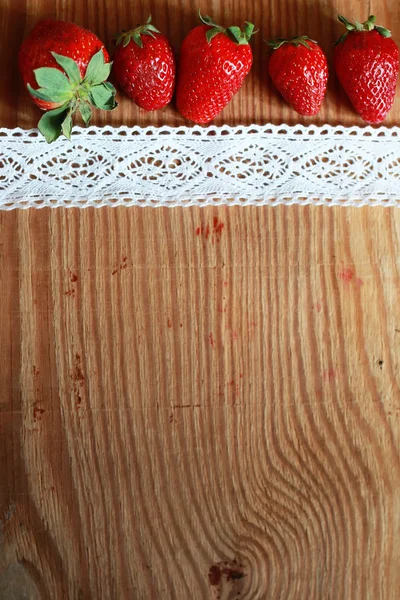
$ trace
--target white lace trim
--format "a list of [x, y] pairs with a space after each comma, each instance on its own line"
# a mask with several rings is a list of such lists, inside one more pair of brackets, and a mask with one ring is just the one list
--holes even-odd
[[375, 205], [400, 206], [400, 128], [379, 128], [253, 125], [248, 127], [132, 127], [76, 128], [72, 143], [62, 138], [49, 146], [36, 130], [0, 129], [0, 209], [37, 207], [126, 205], [177, 206], [228, 204], [253, 205], [276, 204]]

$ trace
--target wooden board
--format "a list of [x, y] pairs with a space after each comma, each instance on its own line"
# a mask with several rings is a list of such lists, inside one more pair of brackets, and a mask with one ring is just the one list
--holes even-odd
[[[0, 214], [0, 599], [102, 599], [394, 600], [400, 597], [399, 544], [400, 289], [399, 284], [400, 213], [393, 209], [294, 207], [261, 208], [29, 210]], [[306, 122], [286, 108], [265, 81], [266, 58], [262, 38], [305, 31], [320, 40], [327, 52], [340, 31], [334, 20], [337, 11], [361, 20], [374, 11], [400, 40], [399, 13], [396, 2], [311, 2], [289, 0], [255, 4], [244, 0], [201, 7], [226, 23], [251, 19], [262, 29], [254, 42], [255, 66], [242, 91], [216, 122], [221, 123]], [[33, 127], [38, 117], [17, 79], [15, 55], [24, 35], [39, 17], [52, 16], [77, 21], [110, 41], [113, 32], [141, 21], [150, 11], [177, 49], [186, 31], [196, 23], [197, 4], [182, 1], [135, 4], [84, 0], [0, 0], [1, 47], [11, 54], [0, 72], [1, 126]], [[173, 107], [149, 116], [122, 98], [119, 112], [97, 118], [97, 123], [182, 124]], [[359, 124], [332, 75], [328, 97], [316, 122]], [[386, 124], [400, 123], [399, 98]], [[213, 234], [205, 238], [200, 229], [208, 224]]]

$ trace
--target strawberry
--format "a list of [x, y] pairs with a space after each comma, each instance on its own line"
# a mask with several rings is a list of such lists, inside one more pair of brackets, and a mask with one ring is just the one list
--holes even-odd
[[243, 31], [238, 27], [233, 26], [226, 29], [218, 25], [209, 17], [203, 17], [199, 14], [201, 20], [203, 24], [196, 27], [187, 35], [182, 44], [179, 71], [177, 85], [177, 109], [184, 117], [197, 123], [207, 123], [217, 116], [239, 90], [252, 65], [252, 51], [248, 42], [254, 33], [254, 25], [246, 21]]
[[78, 109], [86, 125], [91, 121], [91, 106], [109, 111], [116, 107], [114, 87], [107, 81], [112, 66], [103, 43], [93, 33], [74, 24], [62, 21], [44, 20], [38, 23], [23, 42], [19, 54], [19, 67], [24, 84], [30, 93], [32, 99], [45, 113], [39, 122], [38, 127], [49, 143], [58, 138], [62, 132], [70, 140], [74, 114]]
[[386, 29], [375, 25], [375, 17], [371, 15], [365, 23], [350, 22], [339, 14], [338, 19], [346, 26], [346, 31], [336, 43], [334, 53], [334, 65], [339, 80], [357, 113], [366, 121], [370, 123], [379, 123], [383, 121], [393, 105], [399, 68], [399, 50], [396, 44], [391, 38], [391, 33]]
[[151, 111], [165, 107], [170, 101], [173, 95], [175, 80], [175, 62], [171, 47], [166, 37], [159, 32], [151, 23], [151, 15], [146, 23], [132, 30], [124, 32], [118, 36], [116, 41], [117, 49], [114, 57], [113, 72], [116, 81], [123, 90], [137, 105], [145, 110]]
[[273, 51], [269, 61], [269, 73], [273, 83], [285, 100], [300, 114], [306, 116], [316, 115], [319, 111], [326, 92], [328, 76], [328, 67], [326, 57], [318, 43], [305, 36], [300, 36], [290, 39], [279, 39], [268, 42]]

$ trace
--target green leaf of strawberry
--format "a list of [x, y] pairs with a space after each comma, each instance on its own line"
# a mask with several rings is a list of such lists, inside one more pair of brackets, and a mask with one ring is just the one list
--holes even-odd
[[105, 110], [112, 110], [114, 107], [114, 99], [113, 92], [110, 91], [107, 86], [102, 83], [91, 88], [90, 93], [90, 97], [93, 105], [100, 109]]
[[34, 72], [36, 80], [39, 86], [46, 89], [50, 95], [57, 92], [62, 93], [69, 93], [71, 90], [71, 83], [66, 76], [66, 75], [57, 69], [49, 67], [44, 67], [35, 70]]
[[85, 83], [92, 85], [96, 85], [101, 83], [109, 77], [111, 71], [112, 63], [105, 63], [104, 59], [104, 55], [102, 50], [101, 50], [95, 54], [90, 61], [87, 68], [84, 80]]
[[[31, 95], [36, 98], [40, 100], [42, 100], [46, 102], [53, 102], [53, 99], [45, 89], [38, 89], [36, 90], [31, 87], [29, 83], [28, 82], [27, 87], [27, 88]], [[65, 100], [61, 100], [61, 102], [67, 101], [68, 98], [65, 98]]]
[[[48, 142], [54, 141], [63, 133], [67, 138], [71, 137], [73, 119], [76, 112], [80, 112], [86, 125], [90, 122], [92, 112], [90, 105], [107, 110], [116, 108], [115, 96], [116, 92], [112, 84], [106, 81], [110, 74], [112, 64], [102, 42], [93, 33], [74, 24], [61, 21], [43, 20], [38, 23], [22, 44], [19, 55], [19, 67], [26, 86], [33, 100], [41, 109], [46, 111], [39, 123], [39, 128]], [[79, 55], [78, 63], [73, 59]]]
[[375, 26], [375, 28], [382, 36], [386, 38], [390, 38], [391, 36], [391, 32], [385, 28], [384, 28], [380, 26]]
[[227, 28], [226, 32], [227, 31], [236, 43], [240, 44], [242, 35], [242, 31], [241, 31], [240, 27], [236, 26], [232, 26], [228, 28]]
[[245, 21], [245, 24], [243, 28], [243, 32], [248, 41], [249, 39], [250, 41], [251, 37], [258, 32], [254, 30], [255, 28], [254, 24], [247, 21]]
[[73, 123], [72, 116], [71, 112], [69, 112], [65, 118], [61, 125], [61, 128], [63, 133], [67, 139], [71, 140], [71, 136]]
[[363, 32], [373, 31], [374, 29], [384, 37], [389, 39], [391, 36], [391, 32], [387, 29], [383, 27], [375, 25], [376, 19], [375, 15], [370, 15], [367, 20], [363, 23], [359, 23], [358, 21], [351, 22], [344, 17], [345, 16], [338, 14], [338, 20], [346, 27], [346, 31], [339, 39], [335, 44], [343, 43], [349, 34], [354, 31]]
[[76, 85], [80, 83], [82, 78], [80, 72], [79, 68], [76, 62], [72, 59], [66, 56], [60, 55], [54, 52], [50, 52], [58, 64], [62, 67], [65, 72], [71, 83]]
[[116, 42], [115, 42], [117, 47], [121, 45], [126, 48], [131, 41], [133, 41], [139, 48], [143, 48], [143, 42], [141, 36], [144, 35], [148, 35], [154, 38], [155, 37], [154, 33], [161, 33], [151, 22], [152, 19], [151, 14], [144, 25], [139, 25], [134, 29], [127, 31], [123, 31], [122, 33], [115, 36]]
[[296, 36], [288, 39], [284, 38], [279, 38], [271, 40], [266, 43], [270, 46], [272, 50], [276, 50], [280, 48], [285, 44], [291, 44], [297, 47], [301, 45], [311, 50], [309, 42], [312, 42], [312, 44], [316, 44], [318, 42], [305, 35], [300, 36]]
[[68, 57], [54, 53], [54, 57], [58, 64], [63, 67], [65, 73], [55, 68], [49, 67], [37, 68], [34, 72], [37, 83], [41, 86], [37, 91], [28, 84], [28, 89], [33, 96], [47, 102], [60, 103], [61, 107], [50, 111], [43, 116], [39, 123], [39, 129], [49, 143], [58, 138], [61, 132], [70, 140], [73, 123], [73, 117], [78, 107], [86, 126], [90, 121], [92, 114], [90, 104], [99, 109], [108, 111], [116, 108], [115, 96], [116, 92], [114, 86], [109, 82], [104, 81], [110, 74], [112, 63], [105, 63], [102, 48], [93, 56], [88, 65], [84, 78], [82, 78], [77, 63]]
[[79, 107], [79, 111], [86, 126], [88, 126], [90, 122], [92, 115], [92, 111], [90, 106], [88, 103], [84, 102], [85, 103], [80, 103]]
[[44, 136], [47, 142], [50, 143], [54, 141], [59, 137], [62, 132], [62, 124], [67, 115], [68, 111], [68, 105], [64, 103], [61, 107], [48, 111], [43, 115], [38, 124], [38, 127], [40, 131]]
[[203, 16], [199, 9], [199, 18], [202, 23], [210, 27], [210, 28], [206, 33], [207, 42], [210, 42], [217, 34], [222, 33], [226, 35], [234, 42], [239, 45], [244, 45], [248, 44], [251, 38], [257, 31], [254, 30], [254, 25], [246, 20], [243, 30], [237, 26], [233, 26], [226, 28], [219, 25], [208, 15]]
[[[134, 42], [135, 44], [141, 48], [143, 48], [143, 44], [140, 33], [134, 31], [132, 34], [131, 38]], [[127, 36], [125, 40], [124, 41], [124, 47], [125, 47], [129, 44], [130, 40], [131, 39]]]

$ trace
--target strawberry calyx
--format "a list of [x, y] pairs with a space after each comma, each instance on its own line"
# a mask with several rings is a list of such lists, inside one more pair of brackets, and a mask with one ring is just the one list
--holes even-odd
[[310, 42], [317, 44], [317, 42], [306, 35], [296, 36], [292, 38], [279, 38], [273, 39], [267, 42], [272, 50], [276, 50], [285, 44], [291, 44], [297, 47], [301, 45], [305, 47], [310, 50], [311, 50]]
[[132, 41], [141, 48], [143, 48], [143, 42], [141, 36], [144, 35], [148, 35], [155, 38], [154, 33], [160, 33], [160, 31], [151, 23], [152, 19], [151, 14], [145, 24], [139, 25], [135, 28], [127, 31], [123, 30], [121, 33], [116, 35], [116, 39], [115, 43], [117, 47], [121, 45], [125, 47]]
[[368, 17], [368, 20], [363, 23], [359, 23], [358, 21], [351, 22], [347, 20], [344, 16], [338, 14], [338, 19], [346, 28], [346, 32], [339, 38], [335, 44], [336, 45], [343, 42], [347, 37], [351, 33], [356, 31], [359, 32], [368, 32], [374, 30], [378, 31], [382, 36], [387, 38], [391, 37], [391, 32], [387, 29], [383, 27], [375, 25], [376, 18], [373, 14]]
[[206, 38], [209, 43], [217, 34], [221, 33], [228, 36], [233, 42], [239, 45], [244, 45], [248, 44], [252, 36], [256, 33], [254, 24], [246, 21], [242, 29], [237, 26], [233, 26], [226, 28], [219, 25], [210, 17], [201, 15], [200, 10], [199, 11], [199, 17], [202, 23], [211, 27], [206, 33]]
[[69, 57], [50, 52], [57, 63], [62, 67], [64, 72], [52, 67], [42, 67], [34, 70], [35, 79], [40, 88], [35, 89], [27, 83], [27, 88], [31, 95], [43, 101], [58, 104], [56, 108], [46, 111], [38, 123], [38, 127], [48, 143], [54, 142], [62, 133], [70, 140], [75, 112], [79, 111], [86, 126], [89, 124], [92, 114], [91, 107], [106, 110], [112, 110], [118, 106], [115, 100], [116, 90], [110, 82], [106, 81], [111, 71], [112, 63], [106, 63], [102, 48], [91, 59], [87, 67], [84, 77], [82, 77], [77, 63]]

